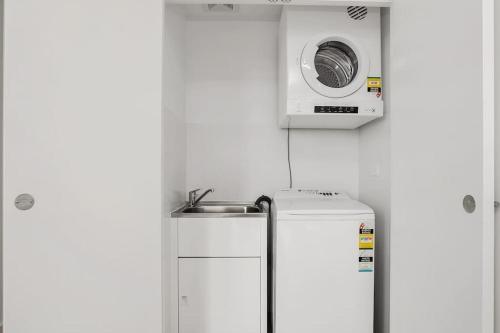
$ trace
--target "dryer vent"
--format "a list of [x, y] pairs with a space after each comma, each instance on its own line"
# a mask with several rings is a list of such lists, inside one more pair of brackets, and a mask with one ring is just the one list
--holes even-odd
[[209, 4], [205, 5], [205, 10], [209, 12], [220, 13], [224, 13], [237, 12], [238, 10], [238, 6], [233, 4]]
[[360, 20], [364, 19], [367, 15], [367, 7], [361, 6], [350, 6], [348, 7], [347, 8], [347, 12], [350, 18], [354, 19], [355, 20]]

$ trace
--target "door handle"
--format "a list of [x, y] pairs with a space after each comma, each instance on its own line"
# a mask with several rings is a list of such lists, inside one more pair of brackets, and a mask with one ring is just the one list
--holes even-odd
[[17, 196], [14, 203], [16, 208], [20, 210], [28, 210], [32, 208], [35, 202], [34, 198], [31, 194], [25, 193], [24, 193]]

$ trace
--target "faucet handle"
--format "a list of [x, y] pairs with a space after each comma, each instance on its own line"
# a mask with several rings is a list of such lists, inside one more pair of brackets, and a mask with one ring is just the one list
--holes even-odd
[[197, 192], [201, 190], [199, 187], [198, 189], [196, 189], [189, 191], [189, 204], [192, 206], [194, 203], [196, 199], [197, 193]]
[[190, 191], [189, 192], [190, 196], [191, 194], [195, 194], [202, 189], [198, 188]]

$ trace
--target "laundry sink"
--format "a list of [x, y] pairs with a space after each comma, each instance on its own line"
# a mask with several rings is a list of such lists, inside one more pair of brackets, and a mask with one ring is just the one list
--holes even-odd
[[181, 212], [186, 213], [237, 213], [241, 214], [252, 213], [259, 213], [262, 211], [256, 206], [214, 206], [200, 205], [202, 206], [190, 207], [186, 208]]
[[211, 217], [218, 216], [222, 217], [245, 216], [254, 216], [263, 214], [267, 214], [261, 208], [251, 203], [233, 202], [204, 202], [191, 208], [188, 204], [172, 213], [172, 217], [180, 217], [184, 216], [197, 217]]

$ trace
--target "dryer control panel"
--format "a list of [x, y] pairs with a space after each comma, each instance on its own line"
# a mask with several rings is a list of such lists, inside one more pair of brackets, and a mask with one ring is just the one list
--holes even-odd
[[357, 114], [358, 112], [358, 107], [354, 106], [315, 106], [314, 109], [314, 113], [334, 113], [353, 114]]

